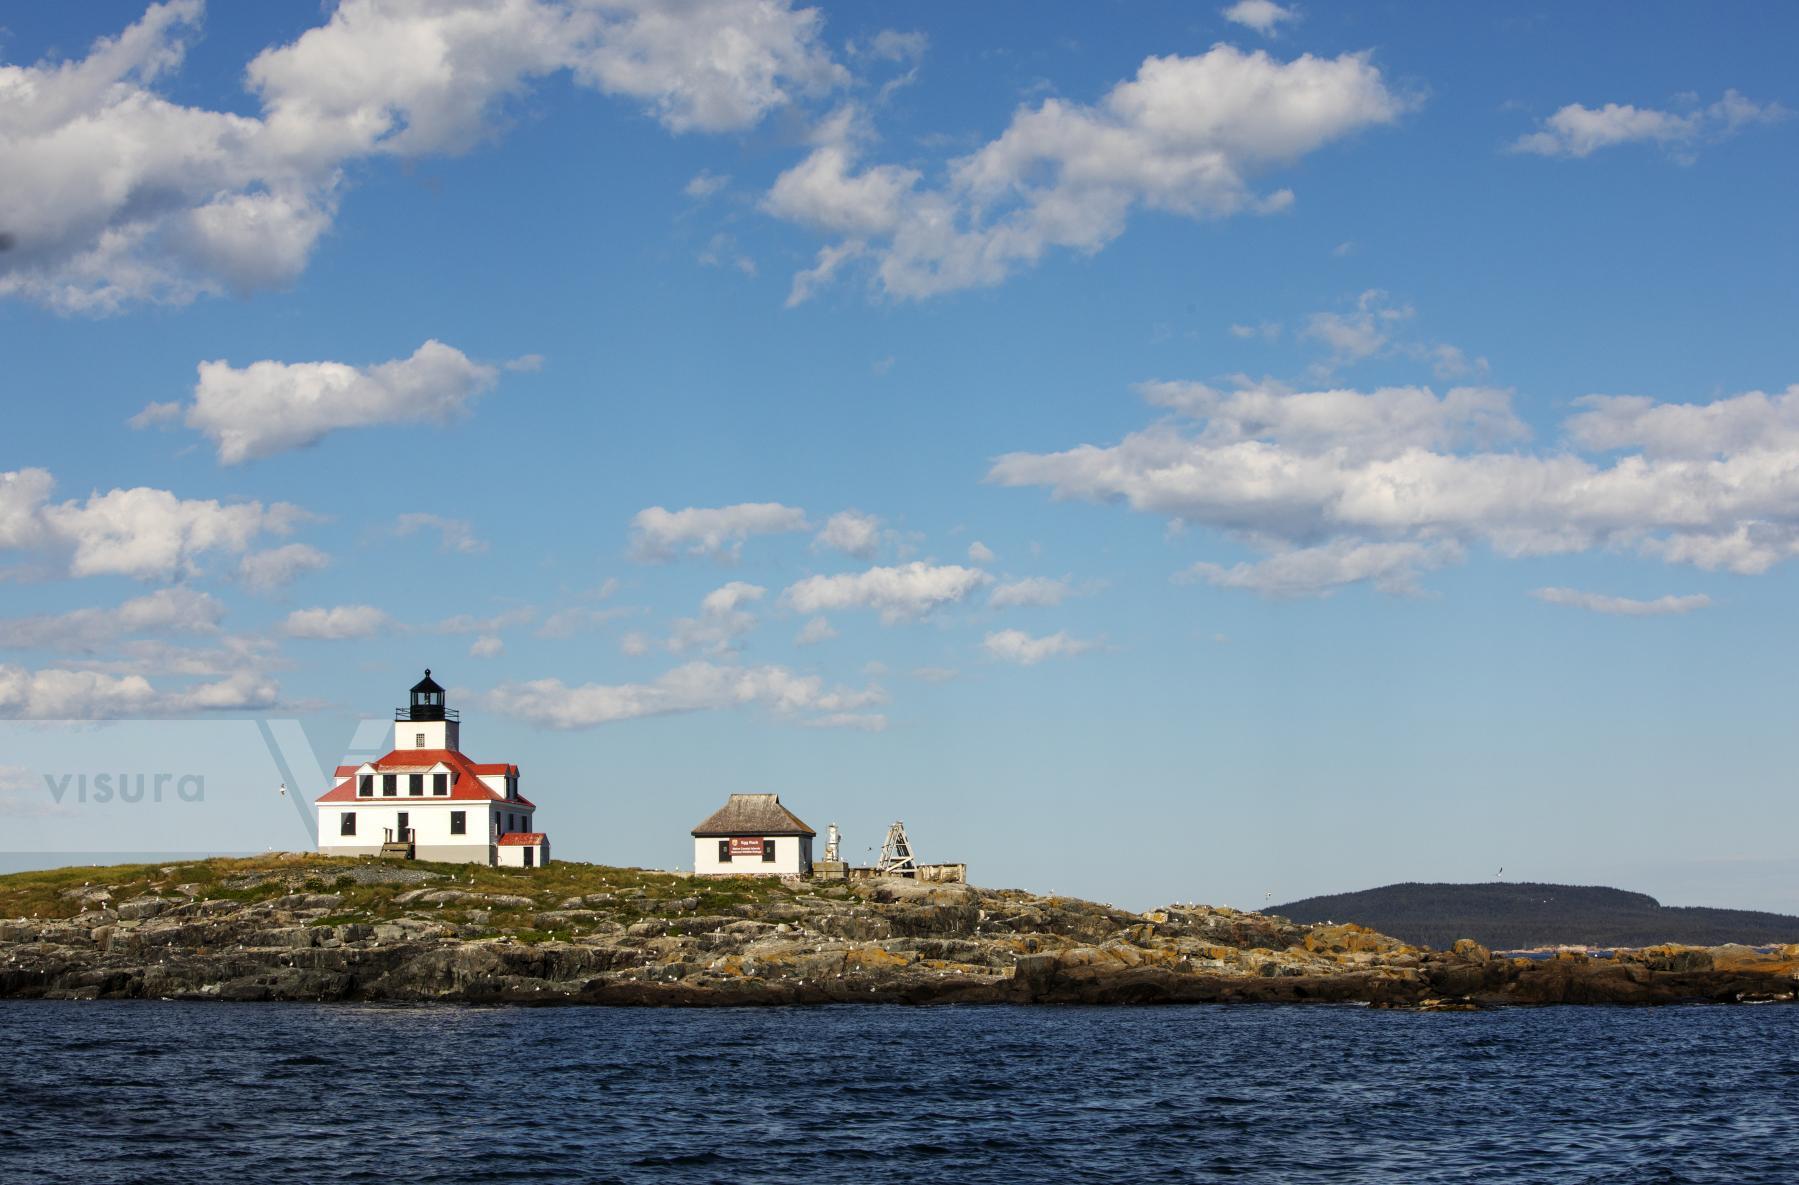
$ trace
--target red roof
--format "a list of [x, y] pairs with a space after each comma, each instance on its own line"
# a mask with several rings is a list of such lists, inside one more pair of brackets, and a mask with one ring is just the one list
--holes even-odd
[[530, 832], [526, 833], [516, 832], [504, 833], [496, 842], [503, 846], [516, 846], [539, 845], [546, 841], [547, 833]]
[[[481, 775], [498, 776], [517, 776], [518, 767], [507, 763], [483, 764], [472, 762], [460, 751], [445, 749], [409, 749], [393, 751], [369, 763], [379, 773], [425, 773], [441, 763], [453, 774], [448, 796], [425, 794], [424, 799], [474, 801], [514, 802], [534, 809], [535, 804], [522, 797], [508, 800], [502, 791], [495, 791], [481, 780]], [[356, 794], [355, 774], [363, 765], [339, 765], [334, 773], [341, 781], [317, 799], [318, 803], [371, 801]], [[398, 798], [415, 798], [402, 793]], [[376, 800], [387, 797], [377, 793]]]

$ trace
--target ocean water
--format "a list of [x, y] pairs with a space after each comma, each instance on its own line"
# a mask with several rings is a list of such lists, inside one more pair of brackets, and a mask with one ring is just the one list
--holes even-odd
[[1799, 1007], [1552, 1008], [1452, 1014], [1393, 1013], [1351, 1007], [923, 1008], [648, 1010], [2, 1001], [0, 1181], [80, 1183], [598, 1181], [643, 1182], [1062, 1182], [1066, 1181], [1758, 1183], [1799, 1181]]

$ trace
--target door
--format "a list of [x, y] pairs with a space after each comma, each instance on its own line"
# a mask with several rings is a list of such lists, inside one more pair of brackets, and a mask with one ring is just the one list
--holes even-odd
[[402, 811], [397, 814], [396, 840], [403, 842], [410, 842], [409, 827], [409, 812]]
[[535, 848], [527, 845], [523, 850], [523, 860], [524, 866], [528, 868], [534, 867], [535, 861]]

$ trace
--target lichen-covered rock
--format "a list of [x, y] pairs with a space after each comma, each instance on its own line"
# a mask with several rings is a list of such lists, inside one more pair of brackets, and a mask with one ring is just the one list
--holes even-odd
[[1164, 1003], [1215, 1001], [1349, 1001], [1446, 1011], [1497, 1004], [1790, 1000], [1799, 986], [1799, 947], [1658, 947], [1616, 952], [1569, 951], [1542, 958], [1498, 958], [1468, 940], [1444, 951], [1415, 948], [1355, 924], [1299, 926], [1284, 918], [1223, 908], [1173, 905], [1141, 914], [1070, 898], [891, 879], [828, 885], [743, 879], [719, 881], [571, 865], [530, 872], [448, 870], [291, 856], [226, 863], [223, 871], [176, 866], [106, 882], [7, 897], [17, 878], [1, 877], [0, 995], [99, 998], [125, 996], [220, 1000], [366, 1000], [689, 1005], [872, 1002]]

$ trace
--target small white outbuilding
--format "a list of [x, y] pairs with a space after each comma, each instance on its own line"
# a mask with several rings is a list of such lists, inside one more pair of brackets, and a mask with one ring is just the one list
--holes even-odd
[[803, 876], [811, 874], [813, 829], [781, 805], [776, 794], [732, 794], [726, 804], [694, 828], [694, 872], [699, 875], [760, 875]]

